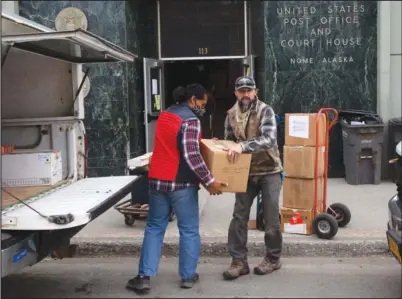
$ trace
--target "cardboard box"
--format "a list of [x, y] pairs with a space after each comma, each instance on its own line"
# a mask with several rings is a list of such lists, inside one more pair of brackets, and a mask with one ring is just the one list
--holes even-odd
[[285, 145], [302, 146], [316, 146], [316, 136], [318, 133], [319, 139], [318, 146], [321, 146], [325, 144], [326, 125], [326, 118], [324, 114], [321, 115], [319, 122], [319, 129], [316, 133], [316, 113], [296, 113], [294, 114], [285, 114]]
[[[301, 209], [308, 210], [313, 209], [314, 205], [314, 193], [315, 179], [304, 179], [285, 177], [283, 188], [283, 206], [289, 208]], [[322, 206], [323, 196], [323, 185], [324, 181], [322, 177], [317, 179], [318, 184], [317, 203], [318, 207]]]
[[252, 230], [256, 230], [257, 228], [257, 222], [254, 218], [253, 220], [249, 220], [248, 223], [248, 229]]
[[312, 233], [312, 223], [314, 216], [313, 210], [294, 209], [283, 207], [281, 210], [281, 232], [286, 233], [294, 234], [311, 235]]
[[202, 155], [208, 167], [216, 180], [228, 183], [228, 186], [223, 188], [223, 192], [246, 192], [247, 190], [248, 178], [250, 170], [251, 158], [251, 154], [241, 154], [238, 160], [235, 164], [230, 164], [227, 158], [227, 151], [225, 150], [237, 144], [231, 141], [222, 140], [202, 139], [200, 145]]
[[[294, 146], [284, 146], [283, 150], [284, 170], [287, 177], [300, 178], [312, 179], [315, 177], [314, 175], [316, 159], [316, 147]], [[325, 147], [323, 146], [319, 148], [318, 159], [318, 177], [323, 176], [324, 172], [324, 161]]]

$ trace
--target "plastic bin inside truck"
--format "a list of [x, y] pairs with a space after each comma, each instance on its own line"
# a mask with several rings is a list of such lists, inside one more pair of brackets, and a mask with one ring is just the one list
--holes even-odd
[[363, 184], [379, 184], [381, 180], [381, 157], [383, 138], [384, 124], [381, 118], [378, 114], [366, 111], [354, 110], [348, 110], [344, 111], [340, 111], [340, 122], [342, 129], [343, 151], [343, 159], [345, 170], [346, 180], [348, 184], [356, 185]]

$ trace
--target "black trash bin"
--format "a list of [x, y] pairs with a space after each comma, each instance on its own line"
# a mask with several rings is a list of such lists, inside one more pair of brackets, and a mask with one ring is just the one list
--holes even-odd
[[[402, 117], [398, 117], [400, 118], [394, 118], [389, 120], [388, 125], [388, 159], [391, 159], [396, 158], [396, 154], [395, 150], [397, 145], [402, 139]], [[390, 179], [394, 182], [396, 182], [396, 164], [392, 164], [388, 169], [388, 175]]]
[[341, 122], [344, 121], [349, 122], [353, 120], [365, 120], [367, 124], [367, 122], [373, 122], [377, 123], [379, 120], [382, 121], [378, 114], [369, 111], [359, 110], [353, 110], [350, 109], [346, 110], [338, 110], [338, 121], [329, 132], [329, 144], [328, 177], [331, 178], [345, 178], [345, 170], [343, 150], [343, 146], [342, 129]]
[[381, 162], [382, 146], [385, 126], [381, 118], [378, 114], [366, 111], [352, 110], [346, 110], [339, 112], [339, 117], [342, 130], [343, 152], [343, 158], [345, 169], [345, 175], [347, 183], [352, 185], [369, 184], [380, 184], [381, 180]]

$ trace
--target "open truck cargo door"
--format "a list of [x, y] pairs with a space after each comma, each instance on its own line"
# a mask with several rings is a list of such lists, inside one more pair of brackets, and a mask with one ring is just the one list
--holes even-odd
[[[72, 63], [84, 64], [93, 63], [120, 62], [133, 62], [136, 56], [120, 47], [88, 31], [78, 29], [73, 31], [48, 32], [2, 35], [2, 41], [3, 47], [14, 47], [22, 50]], [[76, 45], [80, 46], [81, 51], [71, 51], [72, 47]], [[8, 53], [5, 50], [4, 54]], [[6, 59], [2, 57], [2, 60]]]
[[[9, 14], [2, 12], [2, 48], [6, 49], [2, 51], [2, 63], [6, 57], [9, 48], [14, 47], [22, 50], [72, 63], [81, 64], [115, 62], [133, 62], [136, 57], [136, 55], [86, 30], [79, 29], [72, 31], [56, 31], [36, 23], [17, 15]], [[82, 50], [77, 52], [77, 47], [71, 46], [78, 46]]]

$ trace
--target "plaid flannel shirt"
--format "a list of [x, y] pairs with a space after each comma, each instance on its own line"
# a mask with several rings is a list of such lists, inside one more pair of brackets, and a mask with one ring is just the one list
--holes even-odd
[[[257, 152], [258, 151], [268, 149], [276, 145], [277, 141], [277, 126], [276, 121], [275, 114], [273, 110], [269, 105], [262, 110], [261, 115], [260, 128], [261, 136], [252, 138], [248, 140], [240, 142], [237, 139], [231, 126], [229, 122], [229, 118], [230, 117], [226, 116], [224, 127], [225, 129], [224, 136], [225, 140], [230, 140], [241, 143], [243, 148], [243, 151], [247, 153]], [[252, 106], [252, 108], [256, 106]]]
[[[191, 170], [193, 170], [202, 184], [206, 187], [214, 181], [213, 177], [206, 165], [204, 160], [201, 155], [199, 140], [201, 132], [201, 125], [199, 119], [195, 118], [184, 120], [181, 127], [182, 139], [182, 143], [184, 158]], [[150, 179], [149, 182], [149, 187], [152, 189], [163, 192], [170, 192], [192, 186], [199, 186], [185, 182], [179, 182]]]

